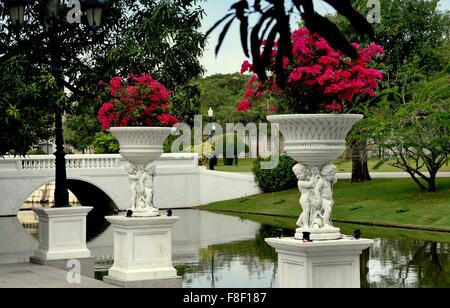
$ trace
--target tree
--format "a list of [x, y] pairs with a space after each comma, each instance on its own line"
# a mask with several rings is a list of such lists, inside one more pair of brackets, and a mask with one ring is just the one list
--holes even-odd
[[200, 90], [200, 94], [201, 114], [206, 115], [210, 107], [214, 110], [214, 120], [223, 125], [224, 128], [226, 123], [241, 123], [245, 124], [252, 123], [256, 123], [261, 121], [266, 122], [264, 108], [255, 108], [255, 109], [245, 113], [236, 113], [236, 107], [244, 95], [245, 91], [245, 86], [248, 82], [248, 76], [237, 73], [233, 74], [219, 74], [199, 79], [195, 82]]
[[28, 67], [26, 61], [21, 57], [13, 57], [0, 64], [0, 110], [0, 156], [10, 152], [16, 154], [25, 155], [28, 150], [39, 140], [48, 140], [52, 134], [53, 123], [54, 121], [52, 110], [52, 105], [48, 103], [58, 98], [51, 95], [55, 85], [55, 79], [48, 75], [41, 75]]
[[75, 149], [84, 152], [91, 146], [95, 139], [95, 135], [101, 130], [99, 121], [95, 118], [87, 114], [82, 115], [71, 115], [67, 117], [64, 123], [64, 129], [65, 133], [64, 136], [66, 144], [71, 145]]
[[[241, 44], [245, 55], [251, 58], [255, 72], [261, 81], [265, 82], [268, 76], [267, 69], [271, 64], [271, 54], [276, 40], [278, 37], [278, 55], [275, 62], [277, 81], [278, 85], [281, 89], [285, 88], [288, 77], [284, 72], [284, 62], [286, 58], [292, 59], [293, 55], [292, 50], [290, 22], [291, 15], [295, 10], [300, 14], [305, 25], [312, 33], [316, 33], [325, 38], [332, 47], [353, 58], [357, 57], [357, 49], [351, 45], [335, 24], [315, 11], [313, 0], [281, 0], [277, 1], [269, 0], [261, 1], [239, 0], [231, 8], [235, 13], [230, 13], [220, 20], [208, 31], [207, 35], [216, 29], [220, 24], [225, 23], [216, 48], [216, 54], [218, 53], [225, 37], [232, 23], [236, 20], [240, 21]], [[355, 30], [362, 35], [367, 34], [372, 38], [374, 33], [372, 28], [368, 21], [352, 7], [350, 0], [324, 0], [339, 13], [349, 20]], [[259, 20], [254, 26], [250, 26], [249, 16], [259, 15]]]
[[[368, 116], [366, 123], [367, 132], [377, 145], [384, 149], [384, 155], [381, 162], [397, 167], [407, 172], [418, 186], [426, 192], [436, 192], [436, 175], [440, 168], [449, 162], [450, 147], [450, 66], [444, 71], [427, 81], [416, 84], [409, 94], [402, 91], [397, 85], [387, 90], [398, 100], [392, 101], [389, 95], [385, 95], [381, 103], [375, 108], [367, 112]], [[411, 102], [403, 103], [404, 97], [412, 95]], [[430, 175], [424, 174], [424, 168], [428, 171]]]
[[94, 150], [95, 154], [112, 154], [119, 153], [120, 147], [119, 143], [111, 133], [110, 133], [101, 132], [96, 135], [92, 145], [93, 145]]
[[[187, 84], [191, 79], [200, 76], [203, 72], [203, 68], [199, 61], [199, 57], [202, 53], [205, 43], [204, 35], [200, 31], [203, 10], [197, 5], [199, 1], [170, 0], [146, 1], [115, 0], [109, 1], [102, 18], [102, 25], [93, 31], [87, 27], [83, 27], [63, 21], [63, 25], [59, 28], [57, 38], [61, 43], [61, 55], [63, 64], [61, 73], [63, 77], [61, 82], [65, 90], [58, 94], [66, 97], [61, 101], [64, 111], [79, 114], [87, 111], [94, 119], [100, 106], [96, 94], [99, 90], [98, 86], [99, 80], [108, 80], [114, 75], [135, 70], [136, 74], [142, 72], [149, 73], [172, 90]], [[27, 20], [20, 30], [10, 24], [7, 5], [3, 0], [0, 4], [0, 65], [4, 65], [9, 60], [19, 55], [23, 56], [25, 63], [35, 76], [48, 75], [55, 63], [48, 57], [56, 50], [51, 43], [50, 34], [43, 30], [42, 23], [45, 6], [41, 1], [32, 1], [27, 8]], [[6, 130], [2, 129], [12, 141], [19, 140], [18, 132], [14, 130]], [[92, 114], [89, 109], [84, 110], [84, 106], [90, 106], [95, 104], [96, 108]], [[65, 9], [61, 16], [65, 16], [69, 9]], [[33, 139], [27, 145], [37, 141]]]
[[[419, 0], [408, 1], [398, 0], [381, 0], [381, 23], [374, 26], [375, 36], [376, 41], [385, 48], [385, 53], [382, 69], [385, 73], [387, 79], [382, 88], [398, 85], [400, 90], [405, 93], [412, 93], [406, 89], [411, 83], [420, 81], [444, 69], [449, 58], [441, 54], [449, 50], [445, 45], [445, 40], [449, 37], [450, 25], [450, 18], [449, 14], [438, 10], [438, 0], [429, 1]], [[358, 130], [365, 124], [361, 122], [354, 126], [352, 133], [348, 135], [352, 160], [352, 182], [371, 180], [367, 163], [368, 158], [364, 133], [359, 134]], [[340, 15], [330, 17], [350, 41], [364, 43], [362, 38], [354, 32], [350, 23]], [[356, 0], [352, 3], [358, 11], [363, 14], [367, 11], [367, 1], [361, 0]], [[413, 73], [410, 69], [411, 63], [418, 68]], [[408, 95], [403, 95], [404, 102], [409, 101]], [[375, 105], [377, 100], [371, 100], [370, 104]], [[364, 111], [364, 108], [355, 108], [359, 112]], [[365, 105], [368, 101], [362, 101], [360, 105]]]

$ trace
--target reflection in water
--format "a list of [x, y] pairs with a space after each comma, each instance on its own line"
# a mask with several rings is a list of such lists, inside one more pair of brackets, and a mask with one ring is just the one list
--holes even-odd
[[[180, 217], [173, 231], [173, 259], [179, 275], [183, 277], [183, 287], [259, 287], [268, 288], [277, 286], [277, 256], [274, 250], [264, 242], [265, 238], [274, 236], [274, 227], [265, 225], [236, 217], [195, 210], [176, 210], [173, 214]], [[375, 244], [370, 253], [363, 254], [361, 268], [362, 286], [371, 288], [388, 287], [450, 287], [450, 263], [449, 244], [410, 240], [375, 239]], [[25, 262], [37, 246], [37, 241], [26, 232], [17, 218], [0, 218], [0, 263]], [[88, 243], [88, 247], [96, 258], [96, 266], [99, 271], [104, 271], [112, 265], [113, 247], [113, 236], [111, 227], [98, 214], [96, 219], [89, 221], [88, 228], [93, 237]], [[284, 231], [285, 236], [293, 236], [292, 231]], [[37, 227], [29, 224], [31, 215], [27, 217], [28, 226]], [[36, 232], [35, 228], [29, 228], [30, 233]]]
[[392, 240], [381, 239], [377, 240], [371, 252], [371, 257], [369, 263], [369, 269], [368, 282], [370, 287], [405, 287], [409, 288], [420, 287], [450, 287], [449, 244], [432, 242], [416, 241]]

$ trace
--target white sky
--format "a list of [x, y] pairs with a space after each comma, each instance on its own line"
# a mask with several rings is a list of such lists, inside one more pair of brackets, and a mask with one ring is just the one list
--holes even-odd
[[[216, 58], [215, 53], [215, 48], [223, 25], [219, 26], [210, 36], [208, 40], [209, 43], [205, 51], [202, 59], [202, 63], [205, 67], [207, 71], [206, 76], [221, 73], [222, 74], [239, 72], [242, 62], [246, 59], [241, 46], [239, 31], [239, 23], [237, 20], [231, 27], [227, 36], [224, 41], [220, 52]], [[206, 13], [202, 26], [202, 31], [205, 33], [219, 20], [226, 15], [229, 9], [233, 3], [237, 2], [237, 0], [209, 0], [201, 5]], [[316, 9], [322, 14], [335, 12], [331, 7], [322, 1], [318, 0], [314, 0]], [[440, 5], [442, 10], [450, 10], [450, 0], [441, 0]], [[293, 18], [292, 23], [295, 24], [299, 19]]]

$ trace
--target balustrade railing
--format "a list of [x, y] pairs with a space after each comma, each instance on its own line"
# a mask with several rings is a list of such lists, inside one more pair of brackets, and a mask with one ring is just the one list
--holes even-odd
[[[119, 155], [66, 155], [66, 169], [105, 169], [118, 168], [120, 164], [121, 156]], [[55, 157], [47, 155], [45, 156], [36, 156], [21, 158], [11, 158], [11, 160], [16, 160], [18, 163], [18, 167], [22, 170], [34, 170], [55, 169]]]

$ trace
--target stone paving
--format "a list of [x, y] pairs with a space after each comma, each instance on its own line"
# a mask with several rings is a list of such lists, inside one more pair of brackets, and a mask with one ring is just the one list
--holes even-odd
[[104, 283], [101, 281], [82, 276], [80, 284], [72, 284], [67, 282], [67, 272], [59, 269], [27, 263], [21, 263], [17, 264], [0, 264], [0, 288], [116, 288], [115, 286]]

